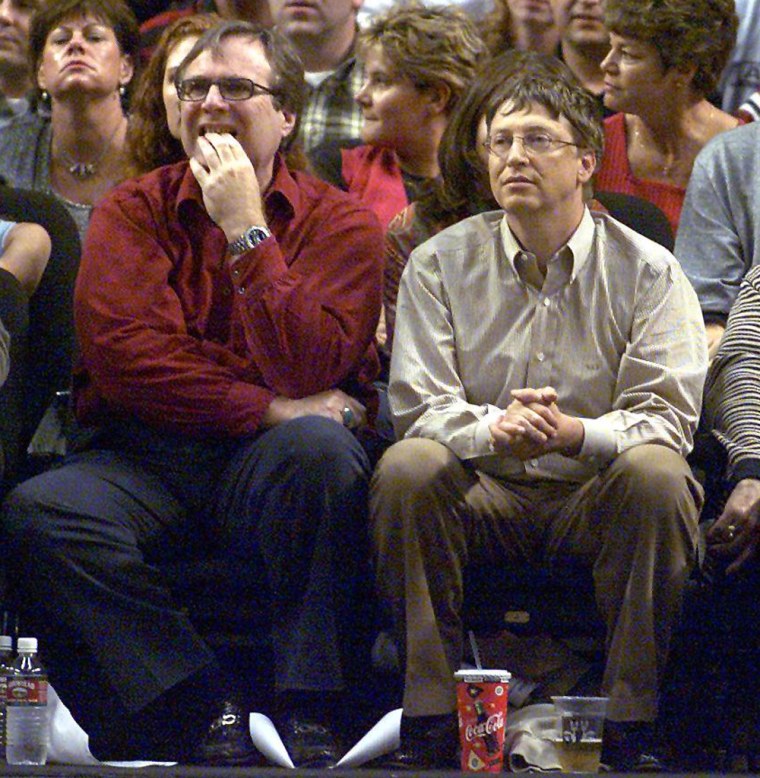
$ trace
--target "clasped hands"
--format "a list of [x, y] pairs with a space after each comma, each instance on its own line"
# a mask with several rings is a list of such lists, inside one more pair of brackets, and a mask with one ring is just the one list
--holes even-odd
[[580, 452], [584, 438], [584, 428], [579, 420], [561, 412], [557, 404], [558, 394], [552, 386], [537, 389], [527, 388], [511, 391], [513, 399], [500, 418], [489, 427], [494, 451], [499, 454], [515, 456], [523, 461], [555, 452], [574, 457]]

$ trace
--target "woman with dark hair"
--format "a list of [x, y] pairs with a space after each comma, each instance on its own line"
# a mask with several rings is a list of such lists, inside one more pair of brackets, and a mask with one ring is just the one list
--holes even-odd
[[165, 29], [137, 84], [131, 104], [130, 117], [126, 141], [129, 175], [139, 175], [163, 165], [180, 161], [186, 156], [179, 139], [179, 101], [174, 83], [177, 67], [203, 33], [219, 24], [222, 20], [217, 14], [196, 14], [178, 18]]
[[596, 180], [600, 189], [637, 195], [653, 202], [665, 212], [675, 233], [677, 229], [686, 188], [695, 158], [704, 145], [716, 134], [737, 127], [738, 120], [715, 107], [707, 98], [714, 92], [735, 41], [738, 24], [733, 0], [606, 0], [605, 23], [610, 32], [611, 49], [601, 66], [604, 72], [604, 102], [606, 107], [619, 112], [605, 121], [605, 153]]
[[[538, 77], [574, 82], [576, 78], [566, 65], [553, 56], [532, 52], [508, 50], [492, 59], [483, 66], [454, 111], [439, 146], [438, 154], [441, 176], [414, 202], [396, 216], [388, 226], [386, 237], [383, 295], [384, 330], [378, 331], [378, 339], [383, 347], [385, 357], [391, 352], [395, 322], [396, 302], [401, 275], [413, 249], [441, 230], [465, 218], [500, 207], [494, 198], [488, 174], [487, 152], [484, 146], [487, 131], [486, 118], [489, 110], [505, 101], [513, 90], [513, 79], [525, 73], [534, 73]], [[587, 194], [589, 208], [608, 213], [623, 223], [672, 250], [673, 237], [663, 213], [653, 205], [636, 197], [592, 190], [589, 185]], [[597, 155], [601, 156], [601, 144]]]
[[139, 42], [138, 27], [133, 13], [122, 0], [52, 0], [42, 6], [33, 16], [30, 32], [31, 63], [42, 103], [49, 103], [49, 116], [37, 113], [19, 117], [6, 126], [0, 136], [0, 174], [14, 187], [51, 192], [62, 201], [77, 223], [81, 237], [85, 234], [92, 206], [116, 183], [124, 177], [124, 145], [127, 128], [127, 119], [123, 105], [134, 71]]

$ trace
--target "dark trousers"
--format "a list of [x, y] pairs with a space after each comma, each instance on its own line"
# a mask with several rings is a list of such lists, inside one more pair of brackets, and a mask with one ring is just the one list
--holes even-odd
[[[366, 554], [366, 514], [369, 468], [365, 454], [353, 436], [338, 423], [319, 417], [307, 417], [284, 423], [253, 438], [236, 441], [201, 441], [158, 433], [137, 423], [121, 425], [103, 433], [90, 449], [70, 457], [63, 466], [22, 483], [6, 499], [2, 518], [9, 574], [20, 607], [39, 636], [54, 685], [84, 728], [91, 734], [108, 721], [133, 719], [135, 714], [190, 677], [213, 668], [214, 654], [195, 630], [180, 603], [174, 602], [162, 574], [162, 565], [187, 552], [220, 555], [233, 567], [257, 566], [264, 575], [260, 606], [271, 614], [275, 686], [281, 690], [340, 690], [344, 683], [343, 657], [350, 652]], [[71, 651], [81, 645], [85, 658]]]

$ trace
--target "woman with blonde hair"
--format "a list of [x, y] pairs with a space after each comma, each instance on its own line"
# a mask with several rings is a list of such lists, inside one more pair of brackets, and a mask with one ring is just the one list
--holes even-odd
[[450, 7], [426, 7], [416, 3], [392, 9], [386, 14], [372, 19], [369, 26], [359, 33], [357, 49], [365, 68], [365, 80], [356, 98], [362, 109], [364, 120], [361, 145], [350, 147], [331, 145], [320, 147], [311, 154], [311, 160], [317, 173], [329, 181], [355, 194], [378, 214], [383, 226], [419, 194], [426, 184], [439, 175], [437, 150], [452, 110], [468, 86], [485, 54], [485, 47], [472, 21], [462, 12]]

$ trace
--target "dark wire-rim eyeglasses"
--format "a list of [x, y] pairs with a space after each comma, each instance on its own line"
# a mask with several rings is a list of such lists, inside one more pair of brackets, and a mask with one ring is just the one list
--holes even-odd
[[581, 147], [576, 143], [555, 139], [550, 134], [534, 132], [523, 135], [506, 135], [498, 134], [485, 140], [482, 145], [492, 154], [501, 159], [506, 159], [511, 150], [515, 140], [519, 140], [527, 154], [538, 155], [546, 153], [557, 145]]
[[276, 95], [275, 91], [266, 86], [258, 84], [250, 79], [241, 77], [227, 77], [214, 80], [209, 78], [199, 77], [190, 77], [175, 82], [178, 98], [183, 101], [196, 102], [204, 100], [212, 86], [216, 86], [222, 98], [228, 101], [243, 101], [262, 94]]

